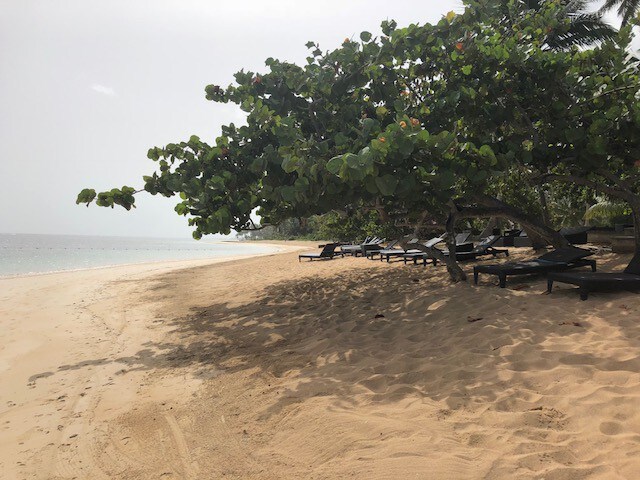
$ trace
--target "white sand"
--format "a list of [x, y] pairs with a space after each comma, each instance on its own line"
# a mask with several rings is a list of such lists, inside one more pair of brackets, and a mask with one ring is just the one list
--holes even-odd
[[[547, 297], [544, 280], [510, 280], [510, 288], [498, 289], [484, 276], [480, 286], [448, 284], [444, 267], [415, 267], [353, 259], [298, 264], [295, 252], [183, 269], [178, 264], [126, 267], [5, 280], [0, 280], [0, 478], [14, 479], [218, 479], [350, 478], [509, 479], [636, 479], [640, 470], [640, 296], [633, 294], [594, 294], [586, 303], [562, 284]], [[596, 257], [603, 270], [623, 263], [610, 255]]]

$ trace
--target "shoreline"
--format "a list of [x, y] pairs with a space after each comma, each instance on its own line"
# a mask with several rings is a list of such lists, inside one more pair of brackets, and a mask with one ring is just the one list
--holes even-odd
[[[184, 264], [184, 268], [199, 266], [208, 264], [212, 264], [248, 258], [284, 253], [288, 251], [286, 245], [282, 245], [269, 243], [264, 243], [263, 246], [274, 248], [274, 252], [253, 253], [203, 258], [163, 260], [126, 263], [69, 269], [40, 272], [34, 272], [5, 275], [0, 274], [0, 281], [23, 278], [28, 278], [70, 273], [99, 270], [105, 270], [122, 267], [131, 267], [160, 266], [164, 264], [172, 265], [177, 264], [181, 264], [176, 268], [181, 268], [180, 265]], [[242, 242], [228, 242], [223, 241], [214, 243], [244, 243]], [[297, 249], [293, 246], [290, 246], [291, 249]]]

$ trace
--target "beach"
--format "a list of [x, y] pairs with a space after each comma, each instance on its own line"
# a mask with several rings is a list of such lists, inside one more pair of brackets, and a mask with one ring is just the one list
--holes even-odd
[[[634, 479], [640, 469], [640, 296], [628, 293], [594, 294], [584, 303], [573, 289], [559, 285], [547, 296], [545, 279], [513, 279], [505, 290], [497, 287], [494, 277], [482, 276], [480, 283], [450, 284], [445, 267], [415, 266], [353, 258], [298, 263], [297, 254], [306, 244], [297, 242], [277, 253], [239, 259], [198, 260], [125, 266], [0, 280], [0, 475], [2, 479], [343, 479], [427, 478], [432, 479]], [[602, 272], [623, 267], [627, 257], [604, 253], [594, 256]], [[514, 249], [511, 260], [532, 256], [526, 249]], [[462, 264], [468, 276], [474, 263]]]

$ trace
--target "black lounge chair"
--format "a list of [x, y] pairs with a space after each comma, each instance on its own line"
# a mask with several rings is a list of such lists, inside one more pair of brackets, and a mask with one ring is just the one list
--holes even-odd
[[383, 247], [382, 245], [378, 244], [373, 245], [365, 247], [365, 256], [369, 259], [374, 259], [376, 255], [381, 255], [381, 259], [382, 257], [381, 252], [390, 251], [398, 251], [404, 252], [404, 250], [400, 250], [395, 247], [399, 244], [399, 240], [394, 240]]
[[[380, 254], [380, 261], [383, 261], [385, 258], [388, 263], [391, 257], [403, 256], [405, 254], [410, 251], [415, 252], [420, 252], [417, 250], [406, 250], [402, 248], [392, 248], [400, 242], [396, 241], [393, 245], [389, 244], [388, 246], [381, 250], [371, 253], [369, 258], [373, 259], [376, 254]], [[418, 238], [410, 239], [408, 243], [414, 243], [418, 242]]]
[[344, 257], [344, 254], [341, 252], [336, 252], [335, 249], [340, 245], [337, 243], [331, 243], [324, 246], [321, 252], [317, 253], [313, 252], [311, 253], [307, 253], [299, 254], [299, 262], [303, 258], [307, 258], [311, 261], [316, 260], [331, 260], [336, 256], [340, 256]]
[[[428, 260], [431, 260], [434, 266], [437, 264], [437, 260], [431, 255], [427, 252], [421, 250], [415, 249], [411, 249], [402, 255], [405, 265], [409, 260], [413, 261], [414, 265], [417, 265], [418, 260], [422, 260], [424, 265], [426, 265]], [[435, 237], [422, 244], [429, 249], [433, 249], [437, 244], [445, 240], [445, 235], [439, 237]]]
[[455, 241], [456, 241], [456, 245], [462, 245], [466, 243], [469, 243], [468, 240], [471, 234], [471, 232], [464, 232], [462, 233], [456, 234]]
[[[403, 256], [405, 265], [408, 260], [413, 260], [415, 265], [419, 259], [423, 259], [423, 265], [427, 265], [427, 260], [431, 260], [435, 266], [437, 264], [437, 260], [431, 253], [418, 250], [412, 250], [414, 251], [409, 251]], [[457, 252], [470, 252], [474, 249], [473, 242], [467, 242], [470, 235], [470, 231], [455, 235]], [[448, 251], [439, 249], [435, 246], [445, 240], [447, 234], [445, 234], [440, 237], [437, 237], [425, 243], [425, 246], [432, 250], [439, 250], [444, 256], [448, 255]]]
[[382, 242], [378, 243], [374, 243], [366, 244], [361, 246], [361, 251], [362, 255], [368, 258], [371, 258], [379, 252], [384, 249], [390, 249], [394, 247], [399, 242], [396, 240], [391, 242], [387, 246], [383, 247]]
[[362, 244], [344, 245], [341, 246], [341, 252], [344, 254], [349, 254], [356, 257], [361, 254], [369, 250], [382, 249], [381, 244], [386, 240], [375, 237], [368, 237]]
[[522, 230], [518, 229], [511, 229], [513, 230], [508, 230], [503, 233], [501, 245], [499, 246], [506, 247], [514, 247], [514, 239], [519, 236], [522, 232]]
[[533, 243], [531, 239], [530, 239], [525, 231], [521, 231], [520, 235], [514, 237], [513, 240], [513, 246], [516, 247], [520, 248], [527, 247], [532, 247]]
[[377, 237], [371, 237], [369, 236], [365, 238], [361, 244], [343, 243], [340, 246], [342, 253], [347, 253], [351, 254], [354, 250], [360, 249], [362, 244], [367, 244], [375, 239], [377, 239]]
[[[499, 241], [501, 237], [498, 235], [492, 235], [485, 238], [469, 251], [462, 251], [460, 252], [456, 251], [456, 259], [461, 261], [468, 260], [473, 260], [479, 257], [489, 255], [496, 257], [500, 254], [503, 254], [508, 257], [509, 253], [508, 249], [502, 249], [494, 248], [493, 245]], [[448, 252], [443, 252], [447, 255], [448, 255]]]
[[589, 260], [584, 257], [594, 254], [591, 251], [575, 247], [568, 247], [549, 252], [538, 258], [534, 259], [528, 261], [489, 265], [482, 265], [474, 266], [474, 283], [477, 284], [479, 273], [498, 275], [500, 287], [505, 289], [507, 276], [531, 274], [544, 274], [554, 271], [558, 271], [587, 266], [590, 266], [595, 273], [596, 268], [596, 264], [595, 260]]
[[611, 292], [622, 291], [636, 291], [640, 290], [640, 260], [632, 260], [623, 272], [554, 272], [549, 274], [547, 278], [547, 291], [551, 294], [554, 282], [573, 284], [578, 286], [581, 300], [587, 300], [590, 292], [595, 291], [607, 291]]
[[588, 233], [591, 229], [591, 227], [580, 226], [576, 227], [565, 227], [558, 231], [570, 244], [575, 245], [585, 244], [588, 243]]

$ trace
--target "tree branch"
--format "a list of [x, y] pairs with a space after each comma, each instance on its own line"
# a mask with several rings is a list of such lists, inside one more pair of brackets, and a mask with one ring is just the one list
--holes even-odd
[[565, 175], [548, 173], [536, 178], [542, 183], [548, 181], [558, 181], [564, 183], [571, 183], [592, 188], [596, 191], [617, 198], [630, 202], [635, 201], [633, 193], [614, 188], [608, 185], [592, 181], [580, 176], [572, 175]]

